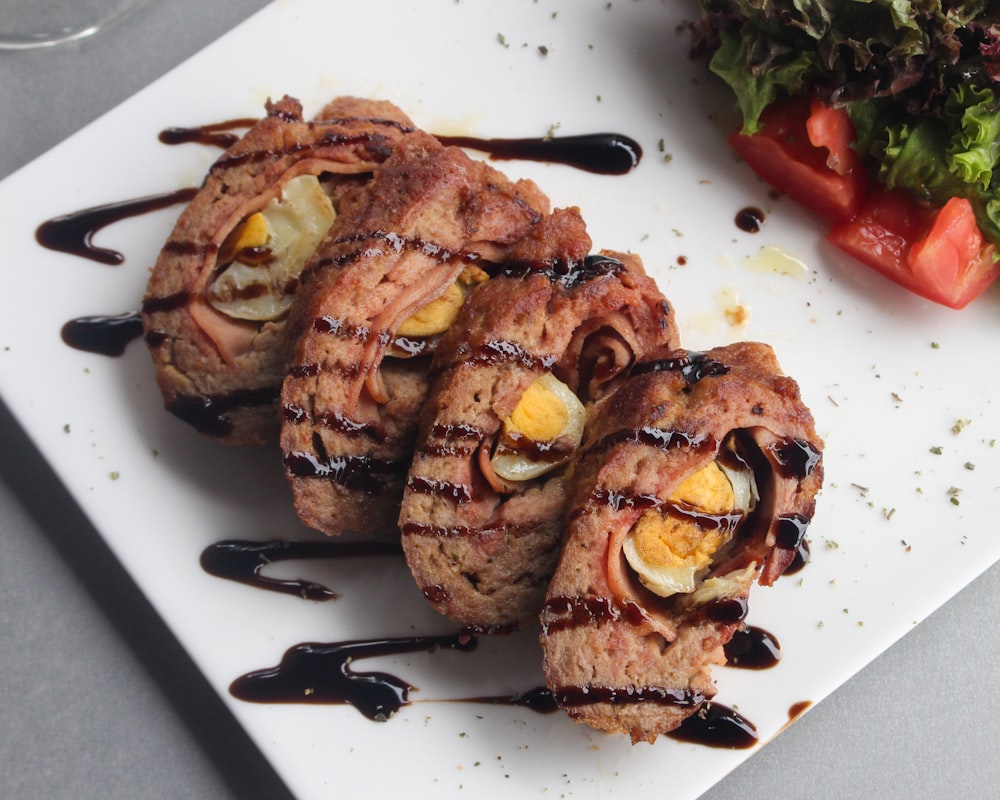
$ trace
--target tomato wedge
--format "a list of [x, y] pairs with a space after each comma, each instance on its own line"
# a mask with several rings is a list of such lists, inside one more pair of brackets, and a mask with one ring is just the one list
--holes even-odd
[[737, 131], [730, 135], [729, 143], [741, 158], [765, 181], [800, 204], [822, 215], [835, 220], [850, 218], [859, 210], [864, 197], [867, 183], [866, 172], [860, 156], [849, 146], [855, 137], [853, 125], [845, 110], [827, 107], [819, 101], [804, 96], [772, 103], [762, 114], [760, 131], [748, 136]]
[[964, 198], [952, 198], [940, 209], [924, 206], [906, 191], [875, 188], [869, 194], [862, 208], [855, 217], [835, 224], [827, 235], [829, 241], [861, 262], [875, 269], [909, 290], [935, 302], [957, 309], [963, 307], [980, 294], [1000, 275], [1000, 264], [993, 259], [997, 248], [985, 242], [976, 222], [971, 204]]

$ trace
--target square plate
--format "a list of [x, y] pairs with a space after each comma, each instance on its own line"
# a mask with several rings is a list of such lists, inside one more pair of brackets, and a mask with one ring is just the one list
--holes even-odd
[[[291, 790], [304, 799], [371, 788], [493, 797], [521, 791], [623, 797], [669, 779], [672, 798], [696, 797], [755, 750], [720, 750], [662, 739], [651, 747], [588, 731], [559, 714], [452, 700], [529, 690], [542, 682], [536, 632], [481, 641], [474, 654], [439, 651], [364, 661], [413, 683], [412, 702], [386, 723], [373, 723], [350, 707], [243, 703], [228, 694], [233, 678], [275, 664], [292, 644], [452, 631], [427, 608], [399, 559], [277, 564], [269, 574], [306, 577], [334, 588], [341, 598], [326, 604], [269, 593], [209, 576], [198, 564], [203, 549], [222, 538], [316, 540], [295, 518], [276, 451], [221, 449], [163, 411], [147, 354], [138, 342], [116, 359], [70, 349], [59, 337], [63, 323], [78, 317], [136, 310], [151, 266], [177, 215], [177, 206], [129, 219], [99, 231], [94, 240], [124, 253], [126, 262], [115, 268], [38, 247], [33, 232], [47, 218], [88, 207], [197, 185], [219, 151], [200, 145], [165, 146], [159, 131], [260, 114], [267, 97], [298, 96], [309, 114], [338, 93], [392, 99], [429, 132], [495, 138], [616, 131], [637, 139], [645, 152], [639, 167], [625, 176], [600, 176], [558, 165], [515, 161], [496, 163], [508, 176], [533, 178], [557, 205], [579, 205], [596, 246], [637, 252], [676, 307], [685, 346], [698, 349], [747, 338], [772, 344], [786, 372], [797, 379], [825, 440], [826, 483], [811, 530], [812, 558], [805, 571], [752, 594], [750, 622], [774, 633], [782, 643], [782, 662], [763, 672], [716, 669], [720, 700], [753, 721], [763, 744], [783, 729], [798, 710], [824, 697], [1000, 557], [1000, 541], [990, 535], [999, 469], [989, 383], [976, 346], [999, 322], [995, 289], [962, 312], [949, 311], [907, 294], [827, 246], [818, 221], [773, 194], [730, 155], [724, 138], [735, 122], [731, 95], [688, 57], [688, 38], [680, 23], [697, 13], [696, 3], [526, 3], [374, 0], [332, 8], [319, 0], [281, 0], [1, 184], [0, 203], [14, 265], [0, 301], [0, 386], [4, 399], [118, 557]], [[759, 233], [744, 233], [733, 220], [746, 206], [760, 208], [767, 220]], [[30, 301], [49, 285], [44, 304]]]

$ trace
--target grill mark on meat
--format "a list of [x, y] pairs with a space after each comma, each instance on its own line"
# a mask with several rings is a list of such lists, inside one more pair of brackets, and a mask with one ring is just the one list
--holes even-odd
[[312, 319], [311, 326], [315, 332], [337, 336], [344, 339], [353, 339], [366, 344], [373, 330], [369, 326], [349, 324], [338, 318], [327, 315], [323, 315]]
[[407, 482], [408, 489], [419, 494], [431, 494], [444, 497], [458, 504], [470, 502], [473, 498], [472, 488], [468, 485], [422, 477], [411, 476]]
[[432, 426], [426, 441], [417, 452], [416, 457], [449, 458], [458, 458], [465, 459], [472, 455], [480, 446], [485, 434], [482, 430], [474, 426], [466, 424], [448, 424], [436, 423]]
[[329, 374], [338, 375], [347, 380], [354, 380], [361, 372], [362, 366], [356, 363], [344, 365], [322, 365], [315, 363], [309, 363], [295, 365], [289, 369], [289, 375], [294, 378], [315, 377], [321, 374]]
[[147, 314], [173, 311], [191, 303], [193, 296], [190, 292], [182, 292], [184, 291], [165, 295], [145, 298], [142, 304], [142, 311]]
[[227, 393], [206, 396], [176, 395], [166, 403], [167, 410], [193, 427], [202, 434], [213, 436], [226, 436], [232, 431], [232, 421], [230, 416], [234, 411], [245, 408], [263, 407], [275, 402], [279, 393], [278, 387], [268, 386], [254, 389], [242, 389]]
[[701, 433], [693, 434], [681, 430], [656, 428], [651, 426], [645, 426], [641, 428], [620, 430], [606, 436], [590, 446], [588, 450], [600, 451], [624, 444], [638, 444], [656, 448], [666, 451], [688, 447], [693, 448], [711, 449], [716, 447], [716, 442], [710, 435]]
[[577, 448], [573, 443], [562, 439], [544, 442], [535, 441], [526, 436], [515, 433], [508, 433], [502, 438], [505, 448], [522, 455], [532, 461], [542, 463], [557, 463], [564, 460], [573, 454]]
[[518, 343], [508, 340], [502, 339], [488, 341], [468, 353], [468, 361], [478, 366], [496, 366], [506, 363], [516, 363], [529, 369], [536, 369], [549, 370], [558, 360], [558, 356], [553, 354], [543, 355], [535, 355]]
[[214, 242], [202, 242], [191, 240], [178, 238], [168, 240], [162, 249], [165, 252], [173, 255], [190, 257], [197, 256], [208, 256], [218, 251], [219, 245]]
[[315, 377], [322, 371], [320, 365], [315, 363], [302, 364], [292, 365], [289, 369], [289, 376], [293, 378], [300, 378]]
[[671, 371], [680, 373], [688, 385], [692, 385], [707, 377], [716, 377], [728, 374], [731, 370], [728, 366], [702, 352], [689, 351], [684, 355], [642, 363], [635, 366], [631, 374], [638, 375], [659, 372]]
[[413, 132], [417, 129], [398, 120], [380, 117], [337, 116], [339, 117], [321, 118], [318, 122], [324, 125], [334, 125], [358, 123], [365, 123], [377, 126], [394, 128], [405, 135]]
[[[377, 230], [365, 232], [356, 232], [332, 239], [328, 247], [341, 247], [373, 241], [387, 244], [393, 253], [399, 254], [406, 250], [419, 253], [444, 264], [457, 259], [465, 263], [475, 263], [481, 260], [480, 254], [474, 251], [455, 251], [421, 237], [404, 235], [390, 231]], [[315, 259], [306, 268], [310, 272], [332, 266], [344, 267], [363, 259], [385, 255], [387, 251], [370, 246]]]
[[287, 470], [296, 477], [327, 480], [338, 484], [346, 488], [360, 491], [373, 495], [381, 494], [388, 485], [399, 480], [405, 472], [405, 466], [394, 460], [382, 459], [367, 455], [356, 456], [350, 455], [328, 455], [324, 452], [311, 453], [300, 451], [284, 453], [283, 462]]
[[586, 625], [596, 625], [623, 620], [634, 625], [642, 624], [646, 617], [635, 603], [629, 602], [619, 605], [609, 598], [591, 595], [571, 597], [560, 595], [547, 599], [540, 616], [543, 635]]
[[428, 457], [448, 458], [452, 457], [463, 458], [469, 457], [479, 447], [478, 443], [470, 445], [435, 443], [428, 443], [418, 451], [420, 455]]
[[602, 254], [590, 254], [581, 261], [556, 258], [531, 262], [513, 262], [503, 265], [498, 274], [506, 277], [521, 278], [533, 274], [543, 274], [551, 281], [568, 290], [574, 289], [586, 282], [608, 275], [617, 275], [626, 269], [624, 263], [618, 259]]
[[328, 134], [308, 144], [295, 143], [285, 148], [268, 148], [230, 155], [224, 155], [215, 162], [210, 169], [210, 174], [216, 174], [250, 165], [293, 157], [300, 159], [307, 158], [326, 147], [359, 147], [363, 152], [362, 159], [368, 161], [381, 161], [388, 157], [392, 148], [387, 138], [381, 134], [364, 133], [360, 134]]
[[420, 523], [416, 522], [406, 522], [401, 528], [401, 534], [405, 537], [414, 537], [418, 536], [452, 538], [470, 538], [487, 536], [501, 532], [514, 535], [518, 535], [530, 532], [536, 527], [530, 524], [519, 525], [510, 523], [499, 525], [469, 526], [446, 526]]
[[482, 439], [485, 434], [483, 430], [475, 426], [465, 423], [451, 424], [435, 423], [431, 430], [431, 437], [439, 439], [466, 439], [478, 442]]
[[362, 435], [371, 438], [376, 438], [380, 432], [377, 424], [355, 420], [339, 412], [324, 412], [314, 417], [308, 410], [297, 404], [286, 402], [283, 406], [283, 420], [293, 424], [303, 424], [311, 422], [333, 431], [349, 436], [356, 435]]
[[657, 686], [571, 686], [556, 686], [551, 691], [559, 707], [574, 707], [591, 705], [600, 703], [615, 706], [641, 704], [650, 704], [688, 708], [696, 708], [708, 699], [704, 694], [696, 690], [680, 689]]

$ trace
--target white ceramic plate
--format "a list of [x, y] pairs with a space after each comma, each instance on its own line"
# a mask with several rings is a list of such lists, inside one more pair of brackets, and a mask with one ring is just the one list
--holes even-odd
[[[791, 709], [820, 700], [1000, 557], [1000, 539], [992, 535], [1000, 467], [989, 388], [992, 372], [977, 348], [998, 335], [1000, 311], [995, 289], [963, 312], [948, 311], [909, 295], [824, 245], [821, 225], [786, 200], [778, 200], [728, 153], [724, 138], [734, 121], [729, 94], [688, 58], [688, 38], [677, 24], [697, 11], [694, 2], [513, 2], [281, 0], [2, 184], [0, 198], [9, 267], [0, 303], [0, 382], [5, 400], [151, 601], [294, 793], [306, 799], [378, 787], [388, 792], [496, 797], [519, 793], [626, 798], [645, 788], [669, 789], [672, 798], [696, 797], [755, 750], [723, 750], [662, 740], [652, 747], [590, 732], [565, 718], [511, 707], [445, 702], [449, 699], [527, 690], [542, 682], [534, 633], [481, 642], [477, 653], [421, 653], [366, 662], [363, 669], [386, 669], [416, 686], [411, 703], [386, 723], [372, 723], [349, 706], [257, 705], [232, 699], [228, 684], [246, 671], [275, 665], [292, 644], [449, 631], [426, 607], [398, 559], [276, 565], [274, 575], [307, 575], [336, 589], [342, 598], [329, 604], [303, 601], [211, 577], [198, 566], [201, 551], [222, 538], [309, 538], [294, 516], [275, 451], [235, 451], [210, 443], [163, 411], [145, 349], [134, 342], [120, 359], [88, 354], [63, 345], [59, 331], [67, 319], [136, 309], [151, 265], [177, 214], [176, 207], [115, 224], [95, 238], [127, 255], [124, 265], [111, 267], [39, 248], [33, 237], [37, 224], [60, 213], [197, 184], [218, 151], [196, 144], [168, 147], [156, 139], [161, 129], [259, 114], [267, 97], [293, 94], [312, 112], [337, 93], [392, 99], [430, 132], [496, 137], [617, 131], [637, 138], [646, 152], [640, 166], [625, 177], [603, 177], [560, 166], [515, 161], [499, 164], [510, 176], [534, 178], [557, 205], [579, 205], [597, 246], [638, 252], [675, 305], [686, 346], [698, 349], [739, 339], [766, 340], [801, 386], [826, 442], [827, 481], [811, 531], [812, 561], [805, 570], [753, 595], [749, 622], [775, 633], [782, 645], [782, 662], [766, 672], [718, 669], [719, 698], [756, 724], [762, 745], [789, 723]], [[739, 231], [733, 217], [746, 205], [763, 208], [768, 221], [757, 235]], [[738, 306], [749, 314], [740, 325], [729, 312]]]

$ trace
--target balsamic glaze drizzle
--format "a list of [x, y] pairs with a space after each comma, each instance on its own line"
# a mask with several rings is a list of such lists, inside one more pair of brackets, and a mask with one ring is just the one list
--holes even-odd
[[270, 564], [281, 561], [402, 555], [402, 549], [398, 542], [364, 541], [296, 541], [279, 540], [265, 541], [225, 540], [210, 545], [201, 553], [200, 564], [204, 570], [214, 576], [246, 584], [261, 589], [298, 596], [304, 599], [322, 601], [336, 599], [339, 595], [332, 590], [315, 582], [272, 578], [262, 574], [262, 570]]
[[724, 647], [728, 666], [746, 669], [767, 669], [775, 666], [780, 661], [781, 655], [780, 644], [774, 635], [763, 629], [752, 626], [745, 626], [735, 632], [732, 638]]
[[80, 317], [69, 321], [61, 328], [61, 337], [64, 343], [77, 350], [114, 357], [123, 355], [128, 344], [143, 335], [143, 326], [139, 314], [135, 312], [128, 312], [124, 314]]
[[185, 143], [194, 143], [226, 149], [239, 140], [240, 136], [232, 131], [253, 126], [259, 119], [250, 117], [235, 119], [217, 123], [212, 123], [196, 127], [170, 127], [160, 132], [158, 139], [161, 143], [168, 145], [177, 145]]
[[548, 163], [559, 163], [597, 174], [614, 175], [626, 174], [638, 165], [642, 156], [642, 148], [634, 139], [618, 133], [598, 133], [573, 136], [505, 139], [501, 138], [481, 138], [465, 136], [437, 136], [442, 143], [487, 152], [493, 160], [527, 160]]
[[177, 204], [189, 202], [198, 191], [194, 188], [186, 188], [175, 191], [92, 207], [51, 219], [41, 224], [36, 231], [36, 241], [45, 248], [77, 256], [113, 266], [123, 263], [124, 257], [119, 251], [95, 246], [91, 238], [101, 229], [126, 218], [148, 213]]
[[665, 735], [678, 741], [725, 749], [747, 749], [757, 744], [758, 740], [755, 725], [736, 711], [721, 704], [713, 702], [705, 702], [697, 712], [689, 717], [676, 729]]
[[239, 700], [260, 703], [333, 704], [350, 704], [372, 721], [386, 721], [408, 702], [409, 692], [415, 688], [404, 680], [385, 672], [358, 672], [351, 667], [361, 659], [413, 652], [447, 649], [469, 652], [477, 647], [477, 638], [465, 633], [448, 635], [403, 637], [329, 643], [303, 643], [287, 649], [278, 666], [245, 674], [230, 684], [230, 693]]

